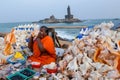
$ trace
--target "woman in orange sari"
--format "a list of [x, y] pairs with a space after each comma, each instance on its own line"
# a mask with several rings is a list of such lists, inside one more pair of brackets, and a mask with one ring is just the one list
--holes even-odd
[[45, 65], [46, 64], [50, 64], [51, 62], [55, 62], [56, 61], [56, 57], [55, 48], [53, 40], [49, 35], [48, 37], [48, 28], [45, 26], [41, 26], [40, 30], [36, 39], [34, 41], [32, 36], [31, 35], [30, 42], [28, 44], [29, 49], [33, 52], [33, 53], [34, 54], [27, 59], [33, 62], [40, 62], [40, 64]]

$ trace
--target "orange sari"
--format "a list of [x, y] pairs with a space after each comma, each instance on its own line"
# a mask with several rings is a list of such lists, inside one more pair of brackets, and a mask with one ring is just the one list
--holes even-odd
[[[44, 37], [46, 38], [41, 39], [41, 42], [46, 50], [48, 50], [46, 51], [50, 53], [41, 53], [39, 49], [37, 40], [34, 41], [33, 48], [33, 55], [28, 58], [30, 60], [33, 62], [40, 62], [42, 65], [49, 64], [52, 62], [55, 62], [56, 60], [56, 55], [55, 50], [54, 43], [51, 37], [49, 36]], [[45, 54], [45, 55], [44, 56], [44, 54]]]

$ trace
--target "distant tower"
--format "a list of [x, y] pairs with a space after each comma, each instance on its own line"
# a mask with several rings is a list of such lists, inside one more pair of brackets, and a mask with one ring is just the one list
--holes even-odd
[[69, 5], [67, 9], [67, 14], [70, 15], [71, 15], [70, 9]]
[[65, 15], [65, 19], [73, 19], [73, 15], [71, 15], [70, 6], [68, 5], [67, 11], [67, 15]]

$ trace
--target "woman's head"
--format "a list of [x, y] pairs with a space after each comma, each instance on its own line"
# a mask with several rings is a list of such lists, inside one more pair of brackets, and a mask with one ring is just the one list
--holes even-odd
[[39, 32], [38, 37], [42, 39], [43, 38], [48, 35], [49, 29], [48, 31], [48, 27], [44, 26], [41, 26]]

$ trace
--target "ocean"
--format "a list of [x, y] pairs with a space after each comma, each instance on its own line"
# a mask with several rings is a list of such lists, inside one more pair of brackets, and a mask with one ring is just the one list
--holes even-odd
[[[84, 20], [83, 22], [75, 23], [55, 23], [45, 24], [39, 23], [37, 24], [41, 26], [44, 25], [49, 27], [50, 26], [65, 26], [65, 28], [59, 29], [55, 29], [56, 33], [57, 31], [58, 36], [63, 37], [61, 38], [65, 38], [71, 40], [75, 38], [79, 33], [80, 29], [76, 28], [78, 29], [72, 28], [73, 29], [69, 28], [71, 29], [67, 28], [70, 26], [85, 26], [92, 27], [99, 24], [103, 22], [107, 22], [105, 23], [112, 21], [113, 22], [115, 26], [114, 25], [114, 30], [117, 26], [118, 28], [118, 24], [120, 27], [120, 19], [94, 19], [90, 20]], [[0, 32], [4, 32], [2, 33], [6, 32], [10, 32], [13, 27], [16, 27], [20, 25], [26, 25], [24, 24], [28, 25], [26, 24], [32, 24], [32, 22], [18, 22], [14, 23], [0, 23]]]

